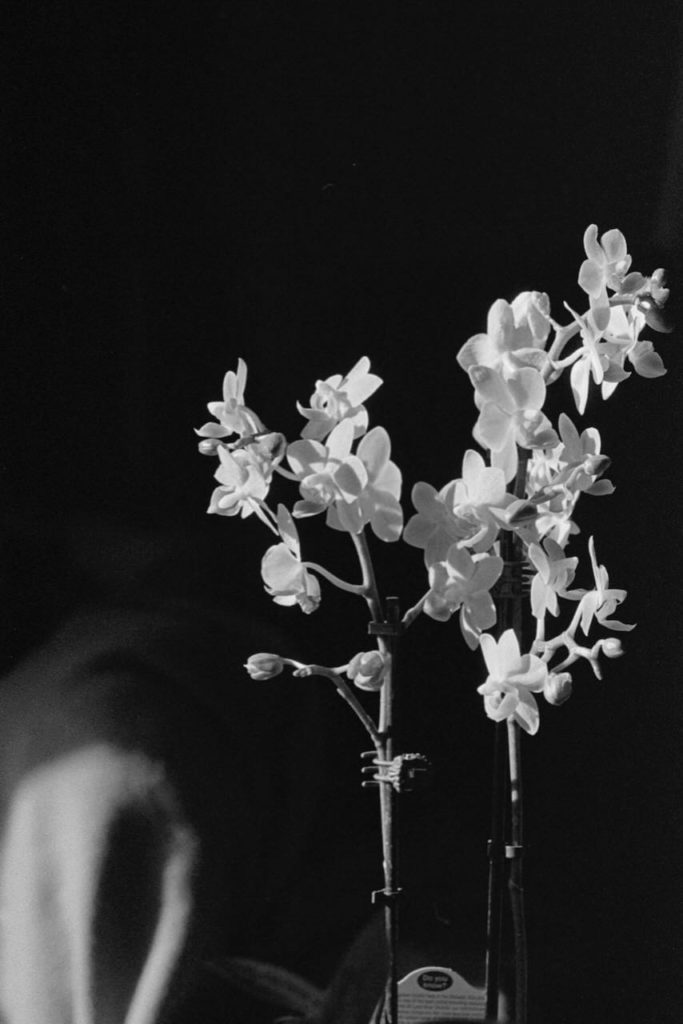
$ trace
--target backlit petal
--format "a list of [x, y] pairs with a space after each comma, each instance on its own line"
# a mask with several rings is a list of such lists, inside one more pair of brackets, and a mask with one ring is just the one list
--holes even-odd
[[480, 399], [485, 403], [491, 402], [510, 413], [515, 412], [515, 405], [508, 388], [500, 374], [492, 368], [484, 366], [475, 366], [470, 369], [469, 375]]
[[510, 437], [513, 426], [510, 414], [503, 410], [497, 405], [488, 401], [483, 407], [475, 426], [475, 437], [486, 447], [495, 452], [504, 448]]
[[376, 478], [389, 461], [391, 448], [389, 435], [383, 427], [377, 426], [370, 431], [358, 444], [357, 455], [367, 467], [368, 475], [371, 480]]
[[590, 296], [596, 298], [600, 295], [604, 284], [604, 275], [602, 269], [592, 260], [588, 259], [583, 262], [580, 269], [578, 277], [578, 285]]

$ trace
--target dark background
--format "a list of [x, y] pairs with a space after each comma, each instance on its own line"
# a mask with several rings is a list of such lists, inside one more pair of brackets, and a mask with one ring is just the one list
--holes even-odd
[[[674, 316], [683, 291], [681, 258], [683, 146], [679, 76], [682, 38], [678, 4], [539, 5], [368, 4], [359, 16], [336, 4], [205, 3], [172, 5], [154, 1], [142, 4], [28, 3], [9, 16], [5, 142], [10, 174], [7, 245], [2, 281], [5, 327], [2, 441], [3, 517], [10, 542], [10, 653], [31, 643], [52, 606], [78, 584], [49, 558], [53, 536], [66, 528], [97, 547], [95, 521], [148, 531], [181, 530], [216, 560], [241, 558], [235, 594], [259, 595], [258, 564], [267, 540], [256, 524], [205, 518], [213, 464], [197, 455], [192, 429], [206, 420], [205, 402], [219, 398], [223, 374], [243, 355], [249, 366], [248, 402], [275, 429], [297, 434], [296, 398], [306, 404], [317, 378], [345, 371], [364, 353], [386, 383], [370, 403], [371, 421], [388, 427], [408, 493], [419, 478], [440, 486], [458, 474], [474, 417], [469, 384], [454, 360], [461, 343], [483, 327], [490, 302], [530, 287], [550, 292], [555, 315], [583, 300], [576, 282], [586, 224], [624, 230], [637, 269], [669, 268]], [[584, 538], [595, 531], [600, 559], [630, 595], [621, 617], [638, 623], [623, 661], [608, 664], [602, 684], [577, 671], [575, 697], [561, 710], [544, 708], [540, 734], [526, 743], [533, 1021], [679, 1021], [680, 904], [680, 589], [681, 329], [654, 339], [670, 373], [658, 381], [631, 378], [605, 406], [592, 397], [585, 420], [600, 427], [617, 492], [610, 500], [587, 499], [579, 509]], [[456, 630], [421, 621], [415, 628], [406, 697], [406, 745], [427, 748], [441, 764], [440, 796], [454, 810], [434, 825], [425, 859], [445, 894], [458, 887], [457, 830], [480, 849], [485, 838], [491, 729], [473, 691], [482, 671], [464, 654]], [[339, 629], [346, 604], [329, 594], [311, 628], [316, 657], [332, 662], [362, 647], [363, 616]], [[411, 604], [423, 589], [420, 553], [398, 545], [378, 553], [383, 588]], [[363, 741], [334, 704], [338, 774], [329, 783], [342, 792]], [[329, 562], [343, 570], [348, 556], [312, 526], [312, 545], [330, 546]]]

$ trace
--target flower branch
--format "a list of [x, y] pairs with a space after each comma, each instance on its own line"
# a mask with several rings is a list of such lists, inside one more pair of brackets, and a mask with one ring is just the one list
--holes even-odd
[[353, 584], [343, 580], [329, 570], [317, 563], [309, 561], [301, 562], [303, 567], [317, 573], [339, 589], [360, 596], [365, 596], [367, 592], [365, 585], [361, 584]]
[[376, 725], [355, 696], [347, 683], [336, 670], [317, 664], [305, 664], [285, 659], [287, 663], [294, 667], [294, 676], [301, 678], [309, 678], [313, 676], [318, 676], [326, 678], [332, 681], [340, 695], [353, 711], [361, 722], [371, 738], [375, 746], [381, 745], [381, 736]]

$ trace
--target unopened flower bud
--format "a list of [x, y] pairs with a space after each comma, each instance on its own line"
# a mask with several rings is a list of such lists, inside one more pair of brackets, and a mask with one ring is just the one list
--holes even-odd
[[604, 655], [609, 658], [615, 658], [619, 657], [624, 653], [621, 641], [618, 637], [608, 637], [599, 642]]
[[362, 689], [369, 691], [377, 691], [381, 688], [387, 668], [387, 662], [379, 651], [359, 652], [349, 663], [346, 672], [348, 678], [352, 680], [355, 685]]
[[568, 700], [572, 693], [572, 677], [568, 672], [555, 673], [550, 672], [544, 684], [544, 695], [547, 701], [552, 705], [558, 706]]
[[215, 456], [218, 454], [218, 450], [221, 446], [221, 441], [216, 438], [203, 438], [198, 444], [198, 450], [200, 454], [207, 456]]
[[284, 665], [284, 661], [280, 656], [269, 653], [257, 653], [249, 657], [247, 662], [244, 666], [252, 679], [259, 681], [264, 681], [273, 678], [282, 672]]

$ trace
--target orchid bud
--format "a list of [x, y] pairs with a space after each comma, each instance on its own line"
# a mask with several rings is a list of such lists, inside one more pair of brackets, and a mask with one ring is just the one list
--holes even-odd
[[264, 681], [273, 678], [282, 672], [284, 665], [284, 661], [280, 656], [269, 653], [258, 653], [250, 656], [244, 666], [252, 679], [259, 681]]
[[347, 667], [346, 673], [348, 678], [352, 680], [355, 685], [364, 690], [371, 691], [377, 691], [381, 688], [388, 665], [387, 661], [379, 651], [359, 652], [352, 658]]
[[604, 655], [609, 658], [615, 658], [619, 657], [624, 653], [621, 641], [618, 637], [609, 637], [599, 641]]
[[221, 441], [216, 438], [203, 438], [198, 444], [198, 450], [201, 455], [208, 456], [215, 456], [218, 454], [218, 450], [222, 445]]
[[572, 679], [571, 674], [566, 672], [556, 673], [550, 672], [545, 682], [543, 691], [546, 699], [551, 705], [558, 706], [564, 703], [572, 695]]

